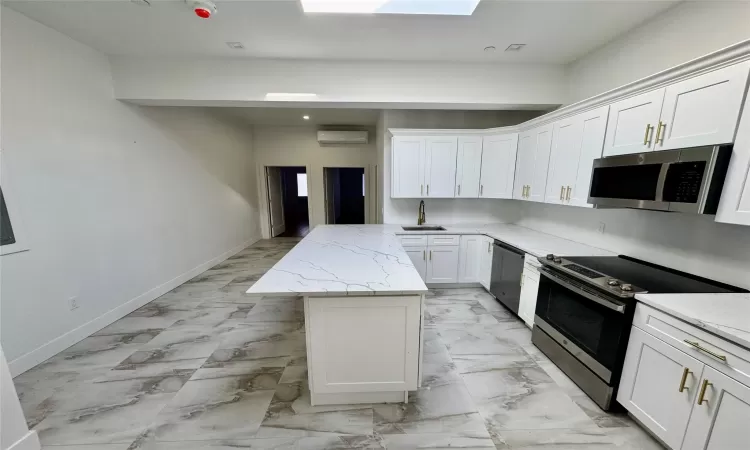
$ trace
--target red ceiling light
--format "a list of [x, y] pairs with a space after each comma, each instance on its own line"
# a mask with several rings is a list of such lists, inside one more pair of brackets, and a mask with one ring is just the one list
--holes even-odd
[[191, 6], [195, 14], [199, 17], [203, 19], [207, 19], [216, 13], [217, 9], [214, 3], [208, 0], [188, 0], [188, 2]]

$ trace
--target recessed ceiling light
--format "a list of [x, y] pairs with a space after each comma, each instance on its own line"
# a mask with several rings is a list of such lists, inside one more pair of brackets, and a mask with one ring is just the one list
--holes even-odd
[[496, 47], [494, 46], [488, 46], [484, 48], [484, 52], [492, 52], [496, 51]]
[[240, 42], [226, 42], [227, 46], [232, 49], [243, 49], [245, 48], [243, 44]]
[[480, 0], [355, 0], [346, 1], [340, 0], [300, 0], [305, 13], [330, 13], [353, 14], [410, 14], [433, 15], [461, 15], [465, 16], [472, 15]]
[[314, 100], [317, 98], [317, 94], [313, 93], [267, 93], [265, 96], [265, 100], [288, 101], [295, 101]]
[[304, 119], [302, 120], [309, 120], [310, 118], [310, 116], [306, 115], [305, 114], [302, 118]]
[[511, 44], [504, 50], [507, 51], [519, 51], [523, 49], [526, 45], [527, 44]]

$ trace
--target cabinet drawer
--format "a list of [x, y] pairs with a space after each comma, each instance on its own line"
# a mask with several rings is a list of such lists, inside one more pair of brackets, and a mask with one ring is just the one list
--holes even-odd
[[[633, 323], [637, 327], [736, 380], [750, 387], [750, 351], [663, 312], [642, 303], [638, 303]], [[687, 341], [694, 342], [710, 352], [726, 357], [726, 362], [685, 342]]]
[[428, 245], [432, 247], [433, 246], [459, 246], [460, 236], [456, 235], [428, 235]]
[[404, 247], [415, 246], [427, 246], [427, 241], [428, 235], [401, 235], [400, 238], [401, 245]]

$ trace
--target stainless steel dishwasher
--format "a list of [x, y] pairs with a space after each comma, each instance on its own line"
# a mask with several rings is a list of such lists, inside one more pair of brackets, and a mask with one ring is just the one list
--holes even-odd
[[505, 306], [518, 315], [521, 287], [520, 285], [523, 271], [525, 253], [518, 249], [495, 239], [494, 244], [490, 288], [490, 293]]

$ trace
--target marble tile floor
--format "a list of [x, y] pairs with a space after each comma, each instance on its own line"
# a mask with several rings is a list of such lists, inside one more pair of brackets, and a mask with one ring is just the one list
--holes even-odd
[[408, 404], [310, 406], [307, 374], [302, 301], [295, 298], [251, 298], [243, 292], [300, 240], [292, 238], [278, 238], [259, 242], [14, 379], [29, 426], [36, 429], [46, 450], [124, 450], [349, 449], [658, 449], [662, 448], [625, 415], [604, 413], [530, 343], [530, 330], [482, 289], [434, 289], [429, 293], [426, 304], [423, 387], [410, 395]]

